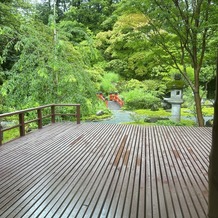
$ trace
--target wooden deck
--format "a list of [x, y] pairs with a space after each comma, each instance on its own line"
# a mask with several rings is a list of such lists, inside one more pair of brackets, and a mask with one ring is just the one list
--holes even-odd
[[61, 123], [50, 125], [0, 147], [0, 218], [13, 217], [54, 217], [58, 218], [65, 217], [109, 217], [168, 218], [178, 217], [185, 218], [205, 218], [207, 213], [208, 199], [208, 180], [207, 175], [209, 154], [211, 142], [211, 128], [177, 127], [147, 127], [111, 124], [84, 124]]

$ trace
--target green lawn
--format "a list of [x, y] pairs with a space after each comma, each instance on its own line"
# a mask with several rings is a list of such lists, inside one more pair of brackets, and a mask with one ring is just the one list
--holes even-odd
[[[139, 115], [144, 115], [150, 117], [169, 117], [171, 116], [171, 112], [165, 110], [161, 108], [157, 111], [152, 111], [149, 109], [143, 109], [135, 110], [134, 112]], [[214, 112], [214, 111], [213, 107], [203, 107], [202, 110], [204, 116], [213, 116]], [[190, 110], [187, 108], [181, 108], [181, 116], [194, 117], [194, 113]]]
[[[175, 126], [195, 126], [196, 124], [194, 121], [190, 120], [182, 120], [179, 122], [175, 122], [171, 120], [160, 120], [154, 123], [148, 123], [144, 122], [144, 118], [147, 117], [171, 117], [171, 111], [167, 111], [161, 108], [157, 111], [152, 111], [149, 109], [145, 109], [135, 110], [135, 115], [132, 116], [133, 121], [132, 122], [128, 122], [128, 124], [132, 124], [149, 125], [163, 125], [170, 126], [168, 125]], [[190, 109], [186, 108], [181, 108], [181, 116], [184, 117], [189, 117], [187, 118], [195, 117], [195, 114]], [[204, 116], [213, 116], [214, 111], [213, 107], [203, 107], [202, 110]]]

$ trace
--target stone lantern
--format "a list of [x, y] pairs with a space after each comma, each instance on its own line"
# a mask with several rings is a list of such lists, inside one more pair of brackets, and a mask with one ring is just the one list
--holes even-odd
[[184, 83], [185, 82], [181, 81], [181, 76], [177, 76], [179, 75], [177, 73], [174, 78], [175, 79], [172, 83], [170, 87], [171, 91], [170, 98], [164, 98], [164, 100], [172, 105], [171, 113], [172, 115], [171, 119], [174, 121], [179, 122], [181, 117], [181, 104], [184, 102], [182, 98], [183, 96], [182, 92]]

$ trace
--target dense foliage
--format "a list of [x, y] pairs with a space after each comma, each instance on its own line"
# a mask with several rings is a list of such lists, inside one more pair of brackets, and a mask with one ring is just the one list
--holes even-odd
[[[189, 87], [189, 91], [184, 92], [196, 101], [194, 105], [207, 95], [214, 99], [215, 53], [214, 48], [217, 44], [217, 3], [212, 1], [180, 1], [168, 0], [163, 2], [158, 0], [121, 0], [50, 0], [36, 1], [14, 0], [0, 2], [0, 81], [1, 91], [0, 108], [1, 112], [55, 102], [60, 103], [81, 103], [83, 115], [93, 114], [99, 106], [96, 96], [96, 92], [101, 91], [106, 95], [117, 90], [126, 101], [126, 107], [131, 109], [148, 108], [160, 106], [161, 100], [168, 93], [167, 86], [173, 79], [174, 73], [182, 73], [185, 88]], [[193, 92], [194, 98], [189, 92]], [[196, 98], [196, 92], [200, 94]]]

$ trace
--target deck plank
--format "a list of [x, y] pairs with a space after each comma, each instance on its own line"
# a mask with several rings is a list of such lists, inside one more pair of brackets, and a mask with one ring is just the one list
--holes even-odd
[[177, 217], [194, 218], [206, 218], [208, 203], [208, 175], [209, 155], [211, 144], [211, 128], [189, 127], [172, 127], [154, 126], [146, 127], [129, 125], [86, 123], [78, 125], [71, 123], [56, 123], [26, 135], [26, 136], [0, 146], [0, 217], [18, 218], [23, 217], [87, 217], [94, 217], [108, 218], [112, 217], [135, 218], [173, 218]]

